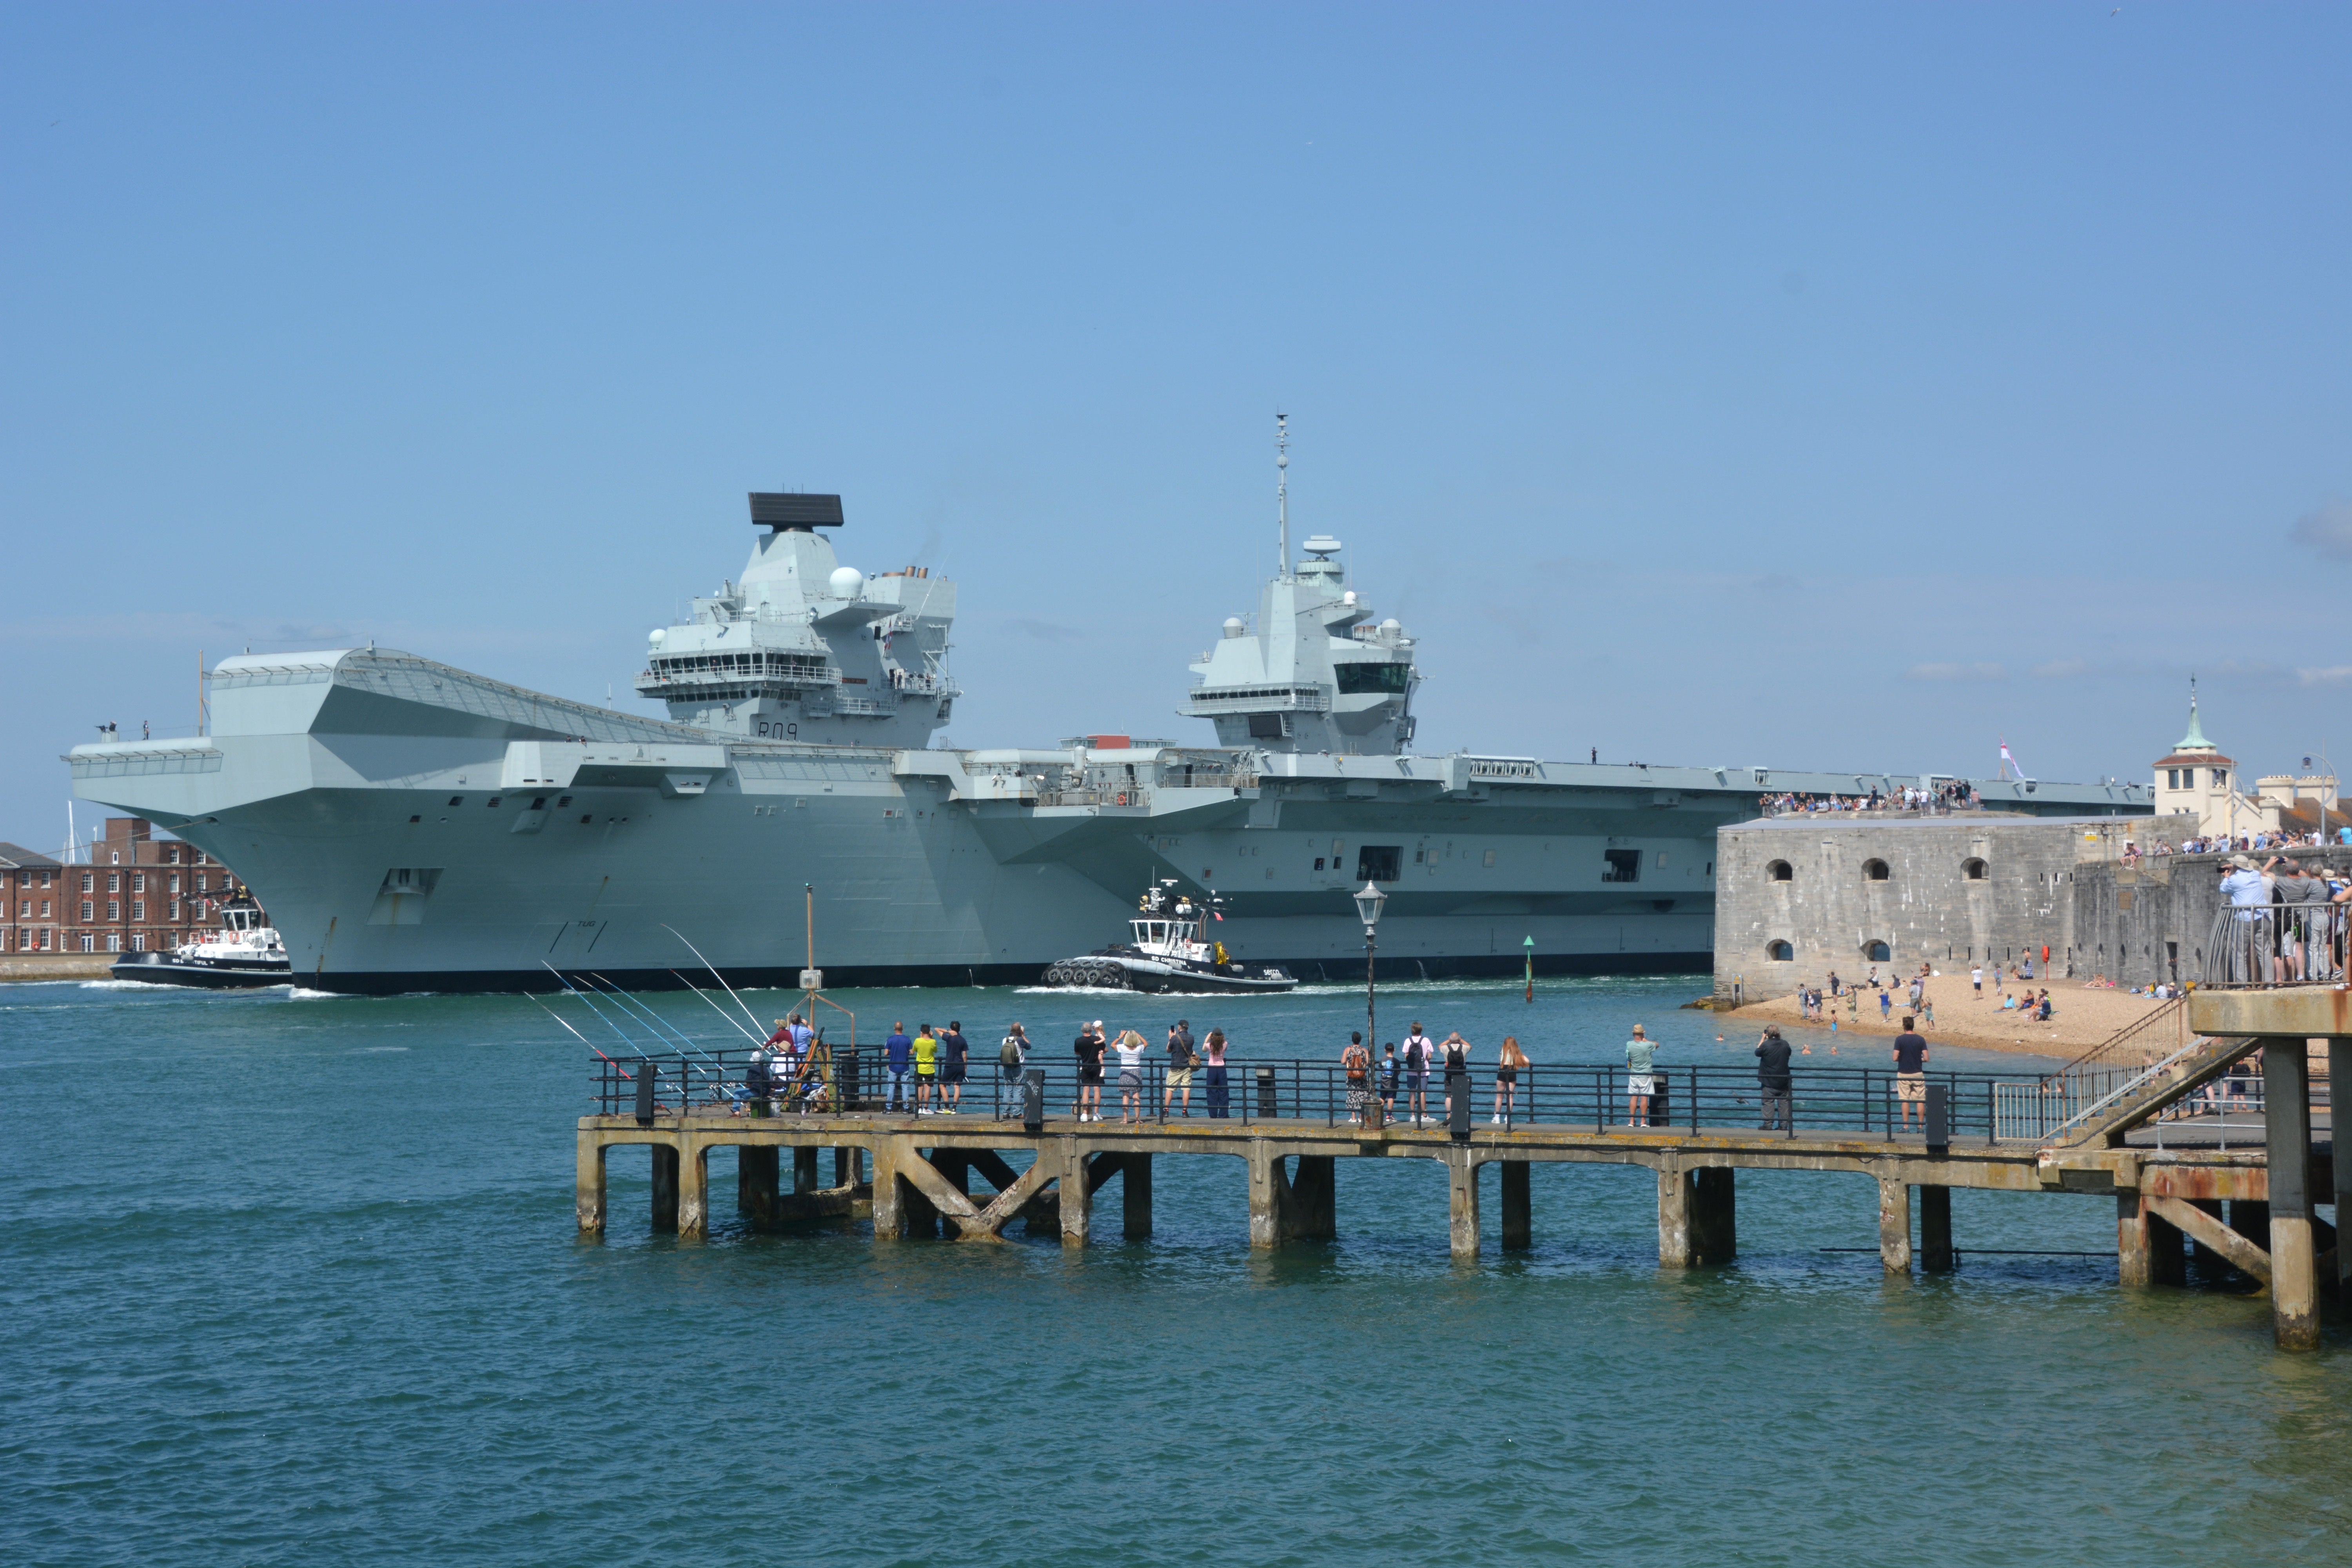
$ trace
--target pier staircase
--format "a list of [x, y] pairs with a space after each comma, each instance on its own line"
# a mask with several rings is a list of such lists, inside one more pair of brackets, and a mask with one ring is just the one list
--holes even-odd
[[2005, 1123], [2025, 1132], [2027, 1123], [2039, 1120], [2044, 1144], [2059, 1150], [2097, 1148], [2119, 1144], [2127, 1133], [2222, 1075], [2258, 1047], [2254, 1037], [2201, 1037], [2189, 1028], [2186, 997], [2173, 1000], [2122, 1029], [2033, 1086], [2011, 1085]]

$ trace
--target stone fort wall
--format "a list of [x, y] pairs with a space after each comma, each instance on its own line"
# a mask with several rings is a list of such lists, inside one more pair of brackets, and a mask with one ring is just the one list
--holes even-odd
[[2112, 926], [2084, 925], [2078, 891], [2086, 870], [2112, 880], [2126, 843], [2193, 835], [2195, 817], [2036, 818], [1969, 813], [1946, 816], [1842, 817], [1801, 814], [1718, 828], [1714, 988], [1719, 997], [1782, 995], [1832, 973], [1857, 978], [1875, 963], [1883, 975], [1913, 971], [1924, 960], [1947, 972], [1983, 958], [2008, 963], [2051, 949], [2050, 973], [2092, 975], [2084, 938], [2119, 957], [2135, 945], [2153, 954], [2168, 952], [2150, 921], [2198, 919], [2192, 900], [2144, 900], [2135, 895]]

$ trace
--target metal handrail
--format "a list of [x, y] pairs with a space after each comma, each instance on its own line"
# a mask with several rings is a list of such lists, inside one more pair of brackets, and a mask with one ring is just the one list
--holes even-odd
[[2347, 935], [2352, 925], [2352, 904], [2274, 902], [2258, 905], [2225, 905], [2216, 911], [2204, 950], [2200, 985], [2210, 989], [2263, 989], [2291, 985], [2343, 984], [2347, 978]]

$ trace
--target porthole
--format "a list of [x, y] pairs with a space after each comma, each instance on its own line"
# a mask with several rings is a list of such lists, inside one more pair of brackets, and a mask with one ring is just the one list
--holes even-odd
[[1982, 881], [1986, 879], [1988, 868], [1986, 861], [1979, 858], [1970, 858], [1964, 860], [1961, 868], [1964, 879]]
[[1863, 867], [1863, 873], [1865, 879], [1873, 881], [1885, 881], [1889, 879], [1889, 868], [1885, 861], [1876, 858], [1864, 860]]
[[1774, 941], [1768, 943], [1767, 955], [1769, 960], [1775, 962], [1791, 962], [1794, 956], [1792, 943], [1786, 941]]
[[1789, 861], [1778, 859], [1769, 861], [1766, 869], [1768, 879], [1779, 882], [1790, 882], [1793, 879], [1793, 868]]

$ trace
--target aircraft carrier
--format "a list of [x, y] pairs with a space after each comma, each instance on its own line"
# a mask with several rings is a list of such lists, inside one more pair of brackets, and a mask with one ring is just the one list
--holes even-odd
[[[556, 972], [594, 971], [627, 986], [668, 986], [699, 969], [687, 938], [736, 984], [796, 984], [808, 940], [803, 888], [813, 888], [817, 954], [829, 985], [1030, 984], [1053, 962], [1120, 935], [1140, 892], [1159, 878], [1229, 902], [1218, 935], [1237, 956], [1341, 982], [1361, 974], [1364, 939], [1349, 895], [1369, 879], [1390, 894], [1378, 935], [1381, 972], [1407, 978], [1519, 973], [1529, 941], [1543, 973], [1706, 972], [1711, 960], [1716, 828], [1756, 816], [1764, 794], [1850, 795], [1949, 782], [1951, 776], [1560, 763], [1519, 756], [1413, 753], [1416, 640], [1349, 584], [1339, 540], [1315, 535], [1295, 554], [1277, 468], [1277, 567], [1252, 614], [1225, 619], [1179, 710], [1214, 728], [1213, 745], [1095, 737], [1032, 751], [932, 749], [959, 694], [948, 664], [955, 584], [919, 567], [868, 576], [836, 559], [839, 497], [753, 493], [750, 562], [677, 624], [651, 633], [637, 691], [667, 703], [668, 722], [537, 693], [418, 656], [373, 647], [226, 658], [210, 672], [211, 732], [196, 738], [81, 744], [68, 755], [77, 797], [144, 816], [233, 867], [271, 911], [300, 986], [344, 992], [551, 989]], [[2147, 815], [2147, 787], [1973, 779], [1992, 809], [2042, 815]]]

